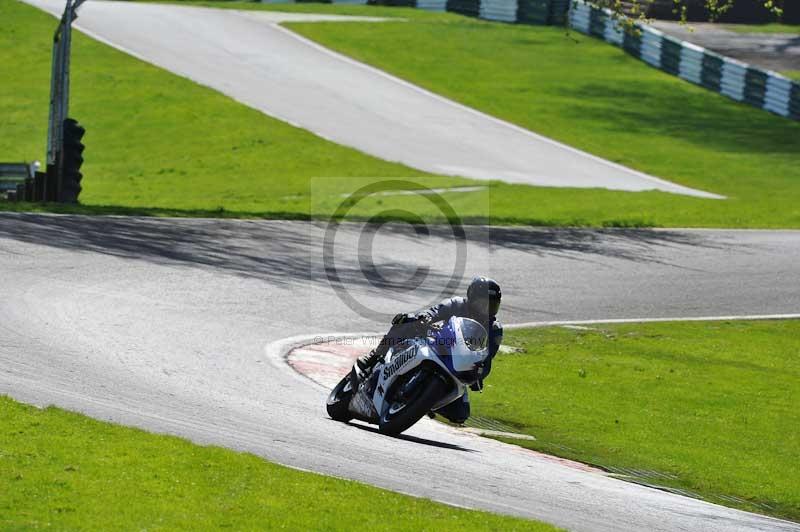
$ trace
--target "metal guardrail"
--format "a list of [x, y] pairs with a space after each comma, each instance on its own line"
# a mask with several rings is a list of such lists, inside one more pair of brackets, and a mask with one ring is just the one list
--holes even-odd
[[582, 0], [575, 0], [569, 15], [570, 26], [577, 31], [597, 37], [618, 46], [656, 68], [736, 100], [794, 120], [800, 120], [800, 84], [772, 71], [762, 70], [728, 57], [723, 56], [691, 43], [674, 38], [646, 24], [636, 23], [638, 34], [623, 31], [609, 10], [596, 7]]

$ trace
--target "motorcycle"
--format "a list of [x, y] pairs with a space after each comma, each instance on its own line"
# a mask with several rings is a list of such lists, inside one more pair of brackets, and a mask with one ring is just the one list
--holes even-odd
[[463, 317], [452, 317], [445, 322], [431, 325], [424, 334], [391, 347], [384, 358], [370, 370], [362, 374], [356, 365], [331, 391], [327, 400], [327, 412], [335, 421], [346, 422], [355, 419], [378, 425], [380, 432], [389, 435], [397, 435], [408, 429], [424, 416], [460, 399], [467, 391], [468, 387], [480, 387], [485, 363], [489, 355], [487, 331], [479, 322]]

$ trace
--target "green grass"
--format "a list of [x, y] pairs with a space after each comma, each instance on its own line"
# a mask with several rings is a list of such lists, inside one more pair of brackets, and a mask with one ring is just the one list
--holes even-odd
[[507, 343], [524, 349], [516, 354], [501, 354], [495, 361], [485, 394], [473, 394], [473, 415], [496, 419], [535, 436], [537, 441], [518, 443], [527, 447], [602, 466], [656, 471], [676, 476], [671, 480], [649, 477], [644, 481], [688, 489], [719, 503], [731, 505], [718, 495], [732, 496], [747, 500], [736, 505], [744, 508], [800, 520], [800, 477], [796, 468], [800, 450], [800, 321], [758, 322], [715, 322], [639, 324], [594, 326], [588, 330], [561, 328], [516, 330], [507, 332]]
[[770, 23], [766, 24], [725, 24], [723, 28], [739, 33], [789, 34], [800, 35], [800, 25], [791, 24]]
[[[223, 528], [254, 530], [286, 529], [295, 530], [352, 530], [354, 522], [370, 530], [525, 530], [548, 531], [556, 529], [537, 522], [466, 510], [394, 493], [357, 483], [299, 471], [270, 463], [255, 456], [214, 447], [201, 447], [179, 438], [157, 435], [98, 421], [51, 407], [43, 410], [20, 404], [0, 395], [0, 529], [17, 530], [37, 528], [133, 530], [154, 529], [210, 530]], [[383, 507], [393, 507], [393, 512], [364, 511]]]
[[800, 70], [791, 70], [789, 71], [782, 71], [781, 74], [791, 79], [797, 80], [800, 81]]
[[[601, 42], [552, 28], [493, 24], [449, 14], [431, 14], [420, 10], [326, 5], [269, 5], [227, 2], [213, 5], [228, 7], [399, 16], [406, 22], [291, 25], [307, 36], [477, 108], [610, 159], [681, 183], [730, 196], [726, 201], [705, 200], [657, 192], [627, 193], [596, 189], [543, 188], [493, 183], [482, 193], [446, 193], [445, 198], [466, 220], [543, 225], [754, 227], [800, 227], [800, 124], [734, 103], [659, 72]], [[3, 209], [77, 210], [81, 212], [291, 218], [325, 217], [342, 201], [340, 195], [362, 185], [365, 177], [411, 177], [431, 187], [472, 183], [468, 180], [432, 176], [346, 148], [265, 116], [211, 90], [144, 63], [78, 34], [74, 45], [71, 113], [87, 127], [82, 204], [79, 208], [0, 205]], [[0, 83], [0, 160], [42, 159], [46, 129], [50, 48], [54, 19], [18, 2], [0, 3], [0, 17], [9, 21], [8, 30], [0, 34], [0, 47], [15, 52], [0, 56], [1, 71], [26, 73]], [[351, 212], [360, 218], [411, 204], [408, 196], [368, 199]], [[420, 199], [412, 208], [426, 219], [441, 218], [435, 208]]]

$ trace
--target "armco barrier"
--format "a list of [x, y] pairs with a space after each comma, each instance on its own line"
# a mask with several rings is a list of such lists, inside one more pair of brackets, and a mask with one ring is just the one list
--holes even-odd
[[636, 31], [623, 31], [619, 21], [615, 20], [610, 11], [596, 7], [582, 0], [576, 0], [569, 13], [569, 23], [572, 28], [580, 32], [597, 37], [623, 48], [628, 52], [656, 68], [680, 77], [685, 80], [722, 94], [732, 99], [755, 106], [785, 117], [800, 120], [800, 84], [774, 72], [761, 70], [731, 58], [725, 57], [693, 44], [665, 35], [660, 31], [646, 24], [636, 23]]

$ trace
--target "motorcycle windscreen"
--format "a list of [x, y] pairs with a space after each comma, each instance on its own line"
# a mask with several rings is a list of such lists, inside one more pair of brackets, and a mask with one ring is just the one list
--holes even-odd
[[475, 369], [477, 365], [483, 363], [488, 356], [488, 334], [485, 328], [475, 320], [461, 317], [452, 317], [448, 323], [453, 331], [453, 340], [450, 350], [454, 369], [458, 372], [469, 372]]

